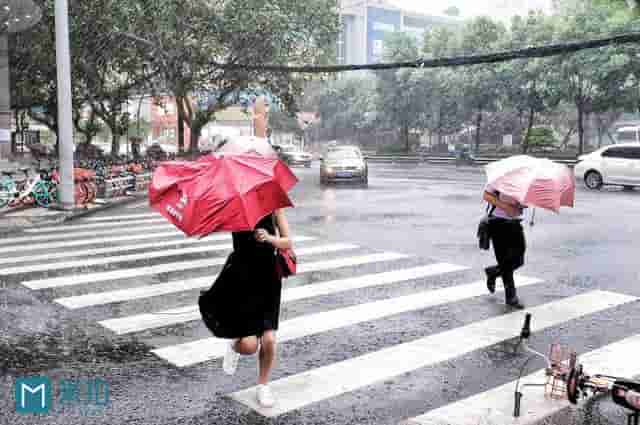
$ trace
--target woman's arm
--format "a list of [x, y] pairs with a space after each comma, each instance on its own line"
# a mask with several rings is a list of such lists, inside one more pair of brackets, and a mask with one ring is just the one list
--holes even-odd
[[490, 192], [485, 191], [483, 195], [483, 199], [487, 202], [494, 206], [503, 210], [507, 214], [512, 217], [519, 216], [521, 212], [518, 207], [508, 203], [502, 201], [498, 199], [496, 195]]
[[292, 247], [292, 243], [290, 238], [288, 221], [282, 209], [278, 209], [275, 213], [276, 221], [275, 219], [277, 230], [280, 236], [269, 234], [265, 229], [258, 229], [256, 232], [256, 240], [269, 243], [279, 249], [287, 249]]

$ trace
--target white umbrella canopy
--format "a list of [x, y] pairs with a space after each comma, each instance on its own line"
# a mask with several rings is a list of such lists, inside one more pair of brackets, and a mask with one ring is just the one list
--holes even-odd
[[224, 140], [214, 148], [214, 153], [227, 154], [256, 154], [268, 158], [277, 158], [278, 154], [269, 143], [267, 139], [253, 136], [236, 136]]

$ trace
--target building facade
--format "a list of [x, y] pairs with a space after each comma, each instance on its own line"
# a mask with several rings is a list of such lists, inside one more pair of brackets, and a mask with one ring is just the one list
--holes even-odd
[[381, 62], [384, 49], [384, 38], [388, 33], [397, 32], [403, 32], [413, 35], [421, 46], [426, 31], [439, 26], [454, 27], [460, 25], [461, 19], [454, 17], [442, 15], [426, 15], [404, 10], [384, 0], [342, 0], [340, 16], [341, 22], [341, 29], [337, 43], [337, 64], [360, 64]]

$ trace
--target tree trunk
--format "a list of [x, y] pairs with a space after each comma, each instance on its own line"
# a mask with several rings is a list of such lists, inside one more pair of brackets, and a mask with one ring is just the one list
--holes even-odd
[[563, 139], [563, 140], [561, 143], [561, 145], [564, 151], [566, 148], [568, 143], [571, 136], [575, 131], [575, 127], [571, 127]]
[[179, 112], [177, 121], [178, 128], [177, 132], [178, 136], [178, 153], [183, 155], [184, 151], [184, 121], [182, 117], [182, 113], [180, 113]]
[[476, 122], [476, 126], [475, 147], [475, 153], [477, 154], [479, 153], [480, 139], [480, 133], [482, 121], [482, 110], [481, 108], [478, 112]]
[[535, 115], [535, 111], [533, 107], [531, 107], [529, 112], [528, 123], [526, 132], [524, 140], [523, 139], [522, 150], [523, 154], [527, 153], [529, 147], [529, 143], [530, 135], [534, 122]]
[[409, 132], [409, 129], [408, 124], [405, 123], [402, 128], [402, 133], [401, 137], [404, 144], [407, 155], [410, 151]]
[[579, 138], [578, 149], [578, 155], [582, 155], [584, 151], [584, 115], [583, 106], [581, 102], [575, 102], [578, 110], [578, 134]]
[[189, 153], [193, 156], [195, 157], [199, 152], [198, 142], [201, 134], [202, 127], [198, 126], [194, 124], [191, 129], [190, 136], [190, 142]]
[[112, 134], [111, 155], [114, 156], [119, 156], [120, 147], [119, 140], [120, 136], [117, 132], [112, 129]]

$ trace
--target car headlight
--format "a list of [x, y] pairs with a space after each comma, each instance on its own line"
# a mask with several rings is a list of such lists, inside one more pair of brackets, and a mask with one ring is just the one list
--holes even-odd
[[325, 171], [328, 173], [333, 173], [333, 171], [334, 171], [332, 167], [325, 167]]

